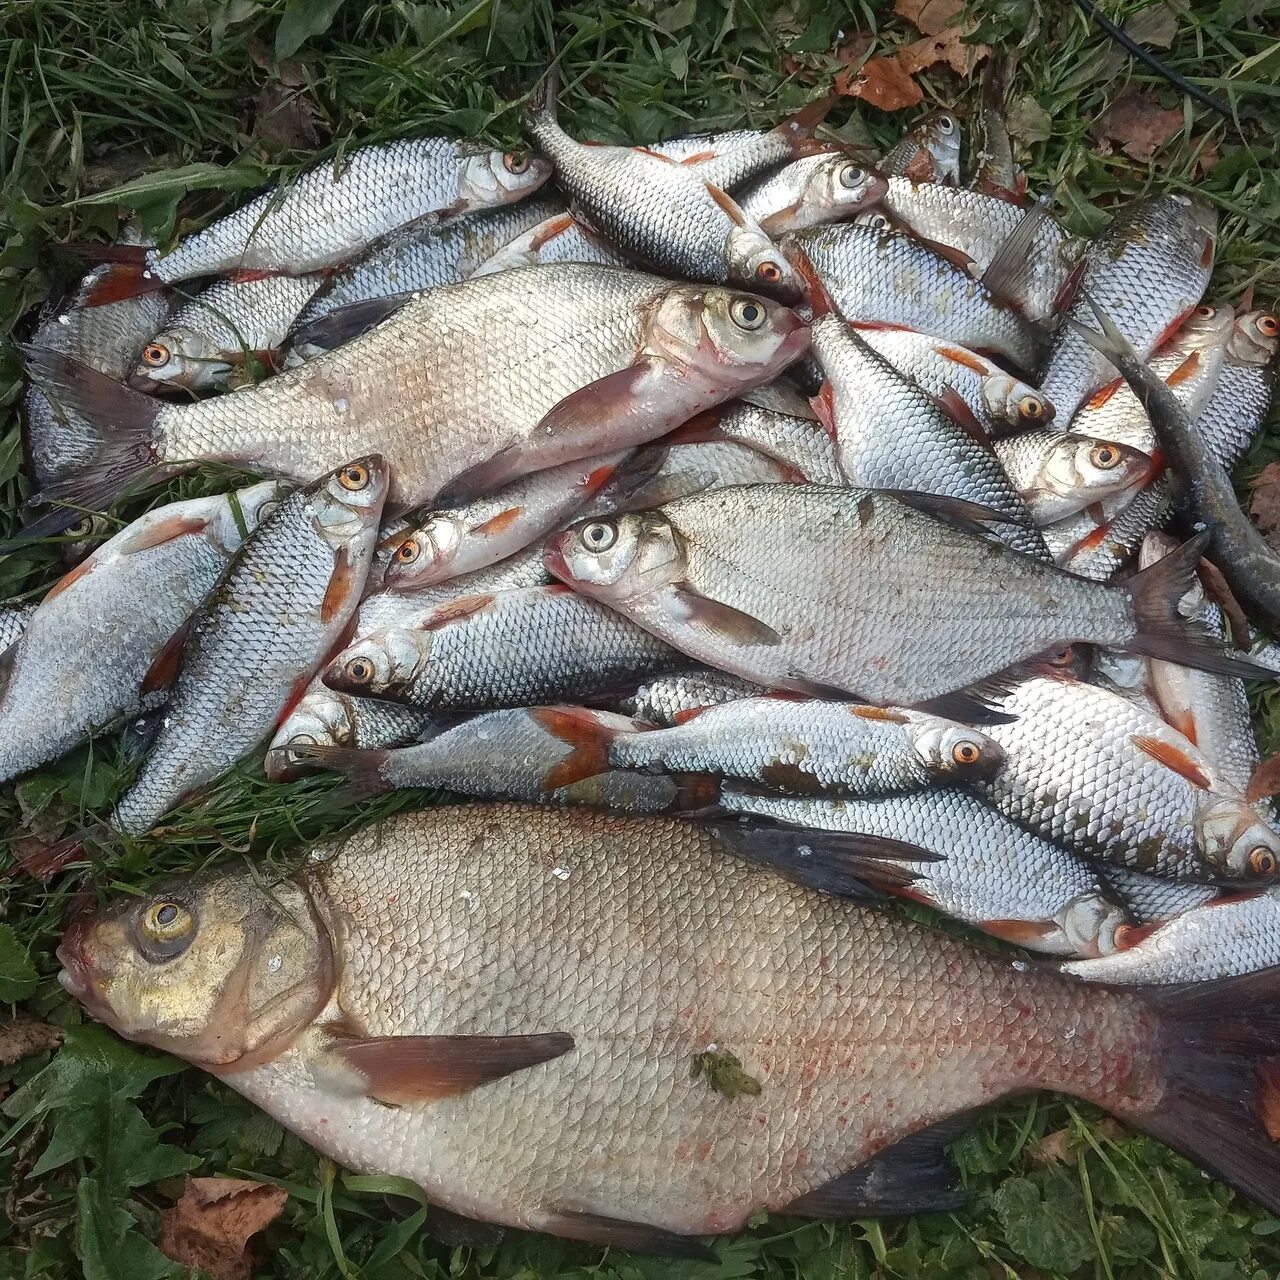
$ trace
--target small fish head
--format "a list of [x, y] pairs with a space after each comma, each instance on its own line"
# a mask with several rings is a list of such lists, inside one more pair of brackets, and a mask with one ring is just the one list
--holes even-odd
[[464, 531], [462, 519], [449, 512], [439, 512], [428, 518], [404, 538], [393, 552], [384, 579], [384, 585], [402, 590], [411, 590], [439, 582], [449, 577], [452, 564], [463, 541]]
[[1280, 834], [1270, 827], [1241, 797], [1219, 797], [1205, 802], [1197, 815], [1197, 832], [1201, 855], [1214, 873], [1225, 879], [1253, 884], [1270, 884], [1280, 879]]
[[273, 1059], [321, 1011], [334, 987], [334, 967], [330, 942], [305, 891], [288, 880], [267, 889], [245, 869], [172, 878], [142, 898], [132, 897], [71, 921], [58, 948], [61, 985], [94, 1016], [127, 1038], [165, 1050], [208, 1069], [250, 1067]]
[[1150, 474], [1152, 466], [1151, 458], [1140, 451], [1117, 442], [1065, 434], [1053, 444], [1037, 479], [1037, 487], [1046, 492], [1064, 496], [1091, 494], [1094, 501], [1121, 492], [1138, 483]]
[[693, 374], [727, 395], [768, 382], [808, 349], [810, 330], [794, 310], [757, 295], [716, 287], [674, 286], [660, 301], [649, 322], [645, 348]]
[[1022, 381], [1002, 372], [995, 372], [981, 378], [980, 391], [985, 407], [993, 420], [1014, 427], [1044, 427], [1051, 423], [1055, 415], [1054, 407], [1039, 391]]
[[1232, 364], [1266, 366], [1275, 359], [1280, 342], [1280, 317], [1268, 309], [1255, 309], [1244, 313], [1234, 320], [1232, 332], [1227, 342], [1227, 355]]
[[252, 532], [275, 511], [290, 491], [288, 486], [276, 481], [267, 481], [235, 491], [215, 519], [209, 535], [227, 556], [231, 555], [240, 547], [246, 535]]
[[274, 783], [292, 781], [314, 770], [314, 766], [294, 757], [291, 750], [296, 747], [313, 746], [347, 747], [356, 741], [353, 699], [326, 688], [313, 688], [307, 692], [279, 726], [267, 752], [264, 767], [267, 778]]
[[943, 777], [968, 778], [988, 776], [998, 768], [1005, 758], [1003, 750], [995, 741], [974, 729], [936, 717], [917, 713], [908, 713], [907, 733], [918, 756], [930, 772]]
[[933, 182], [959, 186], [962, 140], [962, 131], [959, 119], [952, 111], [938, 110], [927, 115], [919, 121], [912, 131], [931, 156], [934, 163]]
[[730, 283], [761, 292], [784, 302], [792, 303], [800, 300], [803, 292], [800, 280], [792, 265], [765, 232], [757, 224], [749, 223], [733, 226], [726, 240], [725, 252], [726, 274]]
[[231, 365], [220, 350], [205, 335], [185, 326], [174, 326], [151, 339], [143, 349], [128, 381], [134, 389], [150, 392], [165, 386], [173, 386], [192, 390], [209, 388], [231, 371]]
[[509, 204], [533, 192], [550, 178], [553, 170], [550, 162], [543, 157], [522, 149], [503, 152], [493, 150], [480, 152], [468, 157], [463, 161], [458, 178], [458, 202], [465, 209], [480, 209]]
[[1074, 897], [1059, 914], [1058, 919], [1062, 934], [1073, 957], [1094, 957], [1111, 954], [1121, 947], [1122, 931], [1129, 927], [1125, 910], [1097, 890]]
[[1202, 304], [1192, 311], [1177, 330], [1172, 339], [1179, 349], [1190, 355], [1191, 351], [1218, 348], [1230, 343], [1235, 318], [1230, 308], [1211, 304]]
[[312, 487], [309, 497], [314, 526], [321, 536], [335, 548], [349, 542], [360, 533], [372, 527], [376, 531], [390, 483], [390, 467], [381, 455], [371, 454], [351, 461], [325, 476]]
[[889, 215], [879, 210], [867, 210], [857, 215], [852, 221], [855, 225], [879, 232], [891, 232], [897, 230], [894, 222]]
[[629, 514], [581, 520], [549, 541], [545, 557], [547, 568], [553, 575], [599, 599], [618, 601], [649, 593], [683, 579], [688, 569], [682, 540], [660, 511], [643, 511]]
[[815, 169], [801, 197], [804, 204], [813, 208], [814, 212], [828, 217], [847, 216], [871, 209], [883, 199], [888, 190], [887, 180], [881, 175], [859, 164], [842, 154], [818, 156]]
[[338, 692], [371, 697], [394, 697], [412, 681], [430, 657], [432, 634], [428, 630], [392, 628], [359, 640], [340, 653], [322, 673], [323, 684]]
[[107, 516], [96, 513], [85, 513], [62, 533], [67, 540], [60, 544], [58, 553], [60, 562], [67, 567], [73, 567], [81, 562], [116, 530], [117, 526]]

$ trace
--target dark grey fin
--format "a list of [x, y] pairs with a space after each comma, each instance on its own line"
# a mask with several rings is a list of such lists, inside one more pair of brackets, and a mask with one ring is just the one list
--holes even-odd
[[779, 1213], [813, 1218], [840, 1219], [953, 1211], [965, 1205], [973, 1196], [955, 1185], [955, 1174], [946, 1153], [947, 1146], [958, 1138], [972, 1122], [968, 1113], [943, 1120], [892, 1144], [868, 1160], [781, 1208]]
[[999, 705], [1019, 681], [1023, 673], [1015, 671], [992, 675], [961, 689], [914, 704], [916, 709], [973, 725], [992, 725], [1012, 723], [1019, 717], [1004, 712]]
[[5, 691], [11, 679], [16, 658], [16, 642], [7, 647], [0, 655], [0, 699], [2, 699]]
[[1014, 306], [1031, 273], [1038, 267], [1030, 250], [1042, 227], [1050, 220], [1050, 207], [1054, 193], [1051, 187], [1024, 214], [978, 279], [993, 295]]
[[563, 1238], [636, 1252], [712, 1262], [719, 1262], [718, 1256], [699, 1237], [679, 1235], [649, 1224], [633, 1222], [577, 1211], [550, 1209], [538, 1214], [538, 1226], [541, 1231]]
[[767, 867], [801, 885], [825, 893], [869, 901], [912, 884], [920, 875], [911, 866], [943, 860], [942, 856], [901, 841], [868, 834], [837, 832], [775, 824], [754, 816], [749, 818], [711, 818], [698, 823], [718, 838], [728, 851], [746, 860]]
[[1254, 680], [1275, 681], [1280, 677], [1276, 672], [1230, 651], [1225, 643], [1184, 619], [1179, 610], [1180, 601], [1193, 582], [1198, 565], [1211, 537], [1210, 531], [1204, 530], [1165, 557], [1132, 576], [1123, 585], [1133, 600], [1136, 632], [1125, 648], [1143, 655], [1218, 674]]
[[573, 1036], [563, 1032], [502, 1036], [457, 1035], [352, 1037], [335, 1035], [328, 1049], [367, 1081], [367, 1096], [393, 1106], [415, 1105], [463, 1094], [494, 1081], [561, 1056], [574, 1048]]
[[362, 749], [314, 744], [273, 748], [273, 752], [283, 756], [288, 764], [313, 765], [322, 770], [342, 775], [347, 784], [328, 797], [341, 807], [394, 789], [385, 779], [381, 772], [389, 754], [387, 749]]
[[302, 346], [315, 347], [327, 353], [362, 335], [391, 316], [419, 296], [415, 290], [379, 298], [367, 299], [337, 308], [291, 332], [286, 341], [290, 349]]
[[[1154, 1086], [1147, 1115], [1127, 1111], [1123, 1119], [1156, 1137], [1273, 1214], [1280, 1213], [1280, 1031], [1280, 967], [1240, 976], [1170, 988], [1151, 988], [1142, 996], [1160, 1015], [1159, 1041], [1151, 1060], [1160, 1064], [1162, 1078]], [[1131, 996], [1134, 988], [1116, 988]]]
[[991, 539], [993, 532], [988, 526], [994, 524], [1018, 524], [1017, 520], [1008, 514], [982, 505], [955, 497], [902, 489], [886, 489], [880, 491], [925, 514], [960, 531]]
[[133, 764], [140, 762], [150, 750], [163, 720], [164, 712], [164, 703], [136, 715], [125, 727], [121, 736], [121, 744], [122, 752], [126, 760]]
[[448, 507], [465, 505], [480, 497], [488, 494], [520, 473], [519, 462], [522, 451], [520, 444], [513, 443], [506, 446], [492, 457], [461, 472], [437, 495], [433, 505], [440, 507]]
[[499, 1244], [506, 1238], [507, 1232], [503, 1227], [461, 1215], [431, 1202], [422, 1228], [427, 1235], [448, 1247], [487, 1247]]
[[[821, 389], [825, 376], [815, 357], [806, 354], [790, 365], [784, 373], [782, 377], [796, 387], [799, 394], [810, 397], [816, 396]], [[811, 408], [805, 416], [816, 420]]]
[[687, 583], [673, 586], [672, 591], [680, 604], [687, 612], [689, 622], [713, 632], [736, 644], [775, 646], [780, 643], [781, 637], [777, 631], [766, 623], [743, 611], [704, 595]]

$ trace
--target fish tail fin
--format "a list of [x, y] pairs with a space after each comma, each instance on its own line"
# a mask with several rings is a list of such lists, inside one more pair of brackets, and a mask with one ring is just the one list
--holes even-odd
[[93, 438], [94, 460], [34, 496], [33, 502], [63, 501], [89, 507], [114, 496], [159, 464], [156, 437], [157, 422], [165, 403], [129, 387], [64, 354], [36, 347], [23, 347], [28, 373], [50, 400], [76, 414]]
[[1218, 674], [1246, 679], [1276, 680], [1276, 673], [1232, 652], [1223, 641], [1184, 619], [1179, 610], [1179, 602], [1193, 584], [1197, 567], [1210, 537], [1209, 531], [1203, 531], [1163, 558], [1130, 578], [1125, 585], [1132, 598], [1135, 617], [1135, 634], [1123, 647], [1146, 656]]
[[363, 749], [312, 744], [302, 744], [273, 749], [287, 755], [288, 763], [293, 766], [313, 766], [321, 770], [342, 775], [346, 780], [346, 785], [336, 791], [332, 797], [339, 806], [344, 805], [395, 789], [383, 776], [382, 769], [390, 754], [387, 749]]
[[530, 711], [530, 717], [545, 731], [571, 748], [570, 753], [548, 771], [542, 782], [549, 792], [611, 770], [610, 749], [618, 734], [618, 730], [602, 722], [598, 714], [590, 709], [564, 706], [539, 708]]
[[34, 851], [20, 858], [14, 868], [39, 881], [47, 881], [68, 865], [85, 855], [84, 837], [77, 833]]
[[1244, 975], [1145, 994], [1162, 1019], [1158, 1056], [1163, 1068], [1163, 1086], [1149, 1113], [1130, 1116], [1134, 1123], [1274, 1213], [1280, 1212], [1280, 967]]
[[797, 158], [830, 150], [829, 145], [820, 141], [814, 136], [815, 128], [823, 122], [832, 109], [840, 101], [840, 95], [833, 91], [809, 103], [776, 126], [772, 132], [788, 142], [792, 156]]
[[106, 266], [89, 285], [81, 304], [90, 308], [109, 304], [168, 289], [168, 284], [157, 273], [149, 269], [149, 247], [140, 245], [75, 244], [62, 247], [74, 256], [88, 259]]
[[523, 113], [523, 122], [526, 129], [538, 142], [544, 141], [540, 135], [544, 131], [559, 132], [558, 115], [558, 98], [561, 87], [561, 78], [559, 67], [553, 62], [532, 91]]

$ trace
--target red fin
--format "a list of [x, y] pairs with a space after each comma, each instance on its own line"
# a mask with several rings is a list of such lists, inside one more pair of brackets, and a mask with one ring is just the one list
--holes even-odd
[[[969, 275], [973, 273], [975, 262], [973, 258], [962, 250], [942, 242], [921, 237], [913, 233], [912, 238], [925, 247]], [[1003, 298], [997, 300], [1003, 302]]]
[[189, 619], [166, 642], [157, 653], [140, 686], [140, 693], [145, 695], [166, 690], [172, 686], [178, 675], [184, 650], [191, 624]]
[[489, 607], [494, 603], [495, 597], [492, 593], [466, 597], [450, 602], [434, 612], [422, 626], [423, 630], [435, 630], [452, 622], [464, 619]]
[[1132, 735], [1131, 740], [1145, 754], [1181, 776], [1193, 785], [1205, 790], [1211, 790], [1212, 782], [1196, 762], [1175, 744], [1144, 735]]
[[987, 376], [989, 369], [989, 365], [974, 354], [963, 348], [948, 345], [935, 347], [935, 353], [954, 363], [958, 364], [983, 377]]
[[686, 724], [692, 721], [708, 709], [708, 707], [702, 706], [683, 709], [675, 713], [672, 717], [672, 724], [675, 726]]
[[687, 1258], [707, 1262], [719, 1262], [717, 1255], [696, 1237], [679, 1235], [649, 1224], [634, 1222], [573, 1210], [538, 1210], [536, 1214], [536, 1228], [549, 1234], [577, 1241], [636, 1252]]
[[1206, 270], [1212, 267], [1214, 260], [1216, 247], [1213, 235], [1207, 235], [1200, 261], [1200, 266]]
[[713, 632], [734, 644], [775, 646], [781, 642], [781, 635], [765, 622], [732, 606], [706, 596], [686, 584], [671, 587], [689, 622]]
[[530, 245], [531, 250], [539, 250], [546, 244], [556, 237], [572, 229], [576, 221], [572, 214], [567, 213], [548, 219], [542, 223], [531, 240]]
[[427, 1103], [462, 1094], [519, 1071], [544, 1063], [569, 1052], [574, 1046], [573, 1037], [561, 1032], [532, 1035], [494, 1036], [399, 1036], [335, 1038], [330, 1050], [368, 1081], [367, 1096], [389, 1105], [400, 1106]]
[[1064, 281], [1051, 306], [1051, 314], [1056, 314], [1064, 310], [1072, 304], [1081, 284], [1087, 264], [1087, 259], [1082, 256], [1080, 261], [1076, 263]]
[[157, 547], [186, 535], [203, 533], [208, 527], [208, 518], [174, 515], [151, 523], [137, 530], [136, 534], [126, 537], [118, 549], [126, 554], [133, 554]]
[[985, 430], [969, 405], [954, 387], [947, 387], [939, 396], [933, 397], [934, 401], [943, 412], [956, 423], [977, 443], [990, 451], [991, 442]]
[[793, 157], [832, 149], [825, 144], [817, 143], [813, 138], [813, 133], [840, 100], [840, 95], [834, 91], [812, 101], [776, 126], [771, 132], [776, 135], [787, 138], [791, 143]]
[[759, 226], [766, 234], [775, 239], [784, 234], [792, 228], [792, 219], [801, 207], [802, 201], [798, 200], [769, 214], [759, 221]]
[[1187, 308], [1181, 313], [1163, 329], [1156, 341], [1154, 350], [1158, 350], [1174, 338], [1195, 308]]
[[629, 147], [632, 151], [661, 161], [667, 164], [674, 164], [679, 163], [672, 158], [662, 153], [640, 145]]
[[662, 445], [678, 445], [698, 443], [719, 442], [729, 439], [720, 428], [720, 423], [723, 417], [724, 406], [717, 406], [694, 417], [663, 437]]
[[334, 567], [321, 606], [320, 617], [322, 624], [327, 625], [357, 602], [363, 585], [363, 575], [353, 562], [349, 546], [345, 544], [338, 549], [334, 559]]
[[1000, 939], [1034, 949], [1036, 943], [1056, 931], [1057, 927], [1053, 922], [1022, 920], [1010, 918], [998, 918], [980, 922], [979, 927], [985, 932]]
[[851, 323], [851, 328], [858, 330], [892, 331], [901, 332], [915, 332], [910, 326], [897, 323], [878, 321], [859, 320]]
[[1266, 1132], [1273, 1142], [1280, 1143], [1280, 1062], [1273, 1060], [1260, 1063], [1254, 1070], [1255, 1086], [1258, 1098], [1258, 1110]]
[[571, 747], [570, 754], [553, 767], [543, 779], [543, 785], [549, 792], [610, 771], [609, 748], [618, 731], [602, 724], [591, 710], [568, 707], [531, 708], [529, 717], [550, 735]]
[[736, 226], [741, 227], [747, 225], [747, 219], [739, 206], [729, 195], [716, 185], [708, 182], [704, 184], [708, 194], [733, 222]]
[[21, 858], [16, 865], [35, 880], [46, 881], [70, 863], [81, 857], [85, 851], [82, 836], [74, 835], [65, 838]]
[[1203, 362], [1201, 352], [1197, 350], [1190, 353], [1183, 361], [1165, 380], [1168, 386], [1175, 387], [1191, 378], [1199, 369]]
[[58, 580], [46, 594], [41, 603], [47, 603], [65, 592], [93, 570], [93, 560], [89, 559], [84, 561]]
[[1246, 801], [1251, 805], [1263, 799], [1280, 794], [1280, 754], [1274, 754], [1259, 763], [1250, 777], [1245, 794]]
[[116, 262], [91, 285], [82, 305], [88, 308], [101, 306], [164, 290], [168, 287], [165, 281], [148, 271], [143, 258], [136, 261]]
[[507, 530], [523, 516], [525, 508], [517, 506], [503, 511], [477, 526], [472, 531], [474, 535], [487, 536], [493, 534], [499, 534]]
[[829, 379], [824, 381], [818, 393], [810, 399], [810, 403], [819, 421], [826, 431], [832, 442], [838, 445], [839, 441], [836, 424], [833, 383]]
[[1166, 711], [1164, 717], [1167, 723], [1181, 733], [1194, 745], [1199, 745], [1194, 712], [1189, 710], [1172, 713]]
[[1092, 395], [1085, 403], [1083, 408], [1093, 410], [1100, 409], [1111, 400], [1118, 391], [1126, 384], [1122, 377], [1107, 384]]
[[800, 280], [805, 301], [809, 306], [815, 319], [825, 315], [838, 314], [831, 296], [808, 255], [796, 243], [787, 241], [784, 248], [784, 254]]
[[696, 152], [679, 162], [683, 165], [690, 166], [700, 164], [706, 161], [716, 158], [718, 153], [713, 150], [709, 149], [704, 151]]
[[1162, 920], [1139, 925], [1122, 924], [1115, 930], [1115, 945], [1118, 950], [1126, 950], [1138, 945], [1156, 933], [1167, 922]]
[[267, 269], [239, 269], [228, 273], [227, 278], [237, 283], [248, 283], [290, 274], [281, 270]]
[[602, 489], [617, 475], [621, 464], [617, 463], [612, 463], [595, 468], [583, 478], [578, 487], [588, 496], [597, 493]]
[[909, 717], [902, 712], [889, 708], [849, 704], [848, 709], [851, 715], [868, 720], [900, 724], [909, 722]]

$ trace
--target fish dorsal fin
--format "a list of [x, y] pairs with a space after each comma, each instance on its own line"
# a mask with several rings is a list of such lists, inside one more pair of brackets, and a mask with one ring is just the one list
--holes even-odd
[[514, 1073], [552, 1060], [574, 1049], [574, 1038], [563, 1031], [529, 1035], [495, 1036], [466, 1035], [334, 1037], [329, 1051], [365, 1079], [367, 1096], [388, 1105], [401, 1106], [428, 1103], [463, 1094]]
[[686, 582], [672, 587], [672, 592], [686, 620], [694, 625], [716, 633], [724, 639], [736, 644], [773, 646], [780, 643], [782, 637], [773, 627], [749, 614], [732, 606], [705, 595]]
[[1050, 220], [1049, 203], [1051, 192], [1047, 192], [1039, 201], [1024, 212], [1013, 230], [1005, 239], [978, 279], [990, 293], [1004, 301], [1016, 304], [1026, 283], [1029, 272], [1036, 268], [1031, 249], [1042, 227]]
[[1195, 787], [1205, 790], [1212, 790], [1212, 782], [1198, 762], [1187, 752], [1174, 743], [1147, 735], [1136, 734], [1131, 736], [1132, 743], [1146, 755], [1181, 776]]

